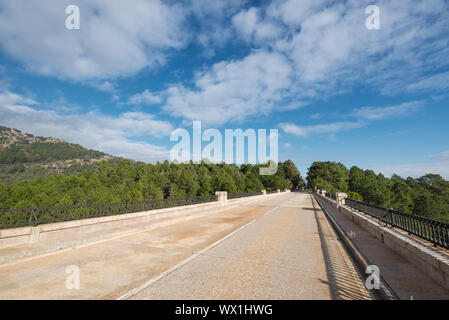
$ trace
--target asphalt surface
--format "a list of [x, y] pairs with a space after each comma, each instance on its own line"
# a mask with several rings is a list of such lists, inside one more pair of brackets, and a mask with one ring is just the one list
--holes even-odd
[[[253, 299], [367, 299], [371, 298], [346, 252], [311, 195], [303, 193], [287, 193], [219, 212], [212, 212], [194, 219], [81, 248], [11, 265], [0, 266], [0, 299]], [[65, 271], [73, 270], [73, 266], [80, 271], [80, 289], [67, 289], [67, 283], [74, 275]]]

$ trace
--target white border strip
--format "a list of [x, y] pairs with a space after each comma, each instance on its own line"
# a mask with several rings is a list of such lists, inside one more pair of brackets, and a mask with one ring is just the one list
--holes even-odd
[[270, 213], [276, 209], [278, 209], [278, 207], [276, 207], [272, 209], [264, 214], [264, 216]]

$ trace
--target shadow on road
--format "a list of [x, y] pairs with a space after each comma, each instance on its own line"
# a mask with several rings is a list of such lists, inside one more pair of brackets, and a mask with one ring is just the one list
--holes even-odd
[[365, 289], [361, 280], [358, 276], [353, 266], [349, 265], [350, 261], [349, 258], [339, 252], [339, 249], [335, 241], [338, 241], [336, 235], [330, 230], [330, 226], [326, 223], [325, 217], [319, 208], [317, 208], [313, 198], [312, 200], [313, 208], [309, 208], [309, 210], [313, 210], [317, 225], [324, 259], [326, 266], [326, 270], [328, 281], [321, 279], [318, 281], [329, 284], [331, 296], [333, 300], [368, 300], [372, 299]]

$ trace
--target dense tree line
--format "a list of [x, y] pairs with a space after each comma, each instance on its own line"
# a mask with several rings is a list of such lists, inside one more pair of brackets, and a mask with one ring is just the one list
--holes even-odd
[[165, 162], [153, 165], [127, 160], [121, 160], [120, 162], [104, 161], [97, 163], [94, 170], [90, 171], [86, 170], [79, 174], [70, 176], [60, 175], [25, 181], [12, 185], [0, 185], [0, 208], [18, 208], [18, 207], [67, 205], [91, 203], [101, 203], [125, 201], [134, 201], [146, 199], [179, 198], [189, 196], [211, 195], [218, 191], [226, 191], [233, 193], [257, 192], [263, 190], [289, 189], [305, 186], [298, 170], [292, 161], [279, 162], [276, 175], [263, 176], [259, 175], [259, 165], [244, 164], [240, 166], [229, 164], [208, 164], [204, 162], [200, 164], [180, 164]]
[[447, 222], [449, 222], [449, 182], [436, 174], [428, 174], [422, 177], [415, 179], [409, 177], [405, 179], [397, 175], [388, 178], [380, 174], [376, 174], [371, 170], [363, 170], [355, 166], [348, 170], [343, 164], [334, 162], [314, 162], [309, 169], [307, 177], [308, 187], [312, 189], [316, 188], [333, 193], [338, 192], [346, 192], [350, 198], [370, 204], [390, 208], [404, 212]]

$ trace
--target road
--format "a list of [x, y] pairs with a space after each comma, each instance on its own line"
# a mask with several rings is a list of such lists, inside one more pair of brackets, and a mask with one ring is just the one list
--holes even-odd
[[[315, 299], [371, 299], [350, 259], [316, 203], [308, 193], [286, 193], [255, 202], [172, 225], [134, 234], [89, 246], [8, 266], [0, 266], [0, 299]], [[80, 289], [67, 289], [66, 281], [69, 276], [66, 272], [67, 266], [76, 266], [80, 271]]]

